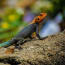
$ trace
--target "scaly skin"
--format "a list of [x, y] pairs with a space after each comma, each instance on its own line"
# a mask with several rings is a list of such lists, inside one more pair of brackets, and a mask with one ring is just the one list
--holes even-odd
[[0, 48], [6, 46], [10, 45], [9, 41], [5, 42], [0, 44]]
[[24, 42], [22, 41], [26, 38], [31, 38], [32, 33], [36, 32], [37, 37], [40, 39], [41, 39], [39, 35], [38, 28], [39, 22], [40, 24], [43, 20], [43, 18], [44, 20], [47, 15], [46, 13], [41, 13], [39, 16], [35, 17], [31, 24], [26, 27], [22, 30], [13, 38], [11, 38], [13, 39], [6, 42], [0, 44], [0, 47], [5, 47], [15, 43], [19, 44]]

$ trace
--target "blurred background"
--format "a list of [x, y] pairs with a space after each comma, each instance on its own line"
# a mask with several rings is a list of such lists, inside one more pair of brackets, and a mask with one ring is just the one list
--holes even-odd
[[44, 37], [58, 33], [64, 30], [65, 28], [65, 0], [0, 0], [0, 42], [3, 42], [8, 40], [15, 36], [22, 28], [30, 24], [35, 17], [36, 16], [43, 12], [47, 13], [48, 14], [46, 18], [45, 19], [44, 21], [43, 19], [44, 25], [43, 22], [40, 26], [40, 30], [39, 33], [41, 37]]

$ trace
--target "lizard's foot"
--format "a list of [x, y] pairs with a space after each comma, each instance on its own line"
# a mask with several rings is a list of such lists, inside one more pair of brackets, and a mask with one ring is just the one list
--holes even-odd
[[21, 50], [22, 49], [21, 46], [15, 46], [15, 48]]
[[21, 50], [22, 49], [20, 44], [16, 44], [15, 47], [17, 49]]
[[22, 39], [16, 43], [15, 48], [20, 49], [18, 50], [22, 49], [21, 46], [24, 42], [24, 40]]
[[49, 37], [47, 36], [42, 38], [41, 37], [38, 39], [43, 40]]
[[27, 41], [26, 40], [21, 40], [16, 43], [20, 45], [25, 44], [23, 43]]

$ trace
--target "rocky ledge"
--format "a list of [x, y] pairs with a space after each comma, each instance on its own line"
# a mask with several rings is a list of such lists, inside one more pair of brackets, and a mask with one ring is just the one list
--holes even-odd
[[65, 31], [62, 31], [64, 32], [60, 32], [59, 34], [49, 36], [43, 40], [37, 40], [39, 39], [32, 40], [27, 42], [22, 45], [21, 46], [22, 49], [21, 50], [15, 49], [14, 50], [13, 46], [11, 46], [8, 48], [1, 48], [0, 51], [0, 65], [65, 65]]

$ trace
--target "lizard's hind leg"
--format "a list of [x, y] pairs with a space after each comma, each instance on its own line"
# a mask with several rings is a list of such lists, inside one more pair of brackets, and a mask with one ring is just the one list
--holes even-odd
[[31, 39], [27, 38], [29, 39], [22, 39], [18, 41], [15, 47], [16, 48], [20, 49], [18, 50], [22, 49], [21, 46], [23, 44], [28, 41], [31, 41]]
[[17, 42], [15, 46], [15, 48], [19, 49], [19, 50], [23, 49], [21, 47], [21, 45], [28, 41], [30, 41], [30, 39], [25, 39], [23, 38]]

